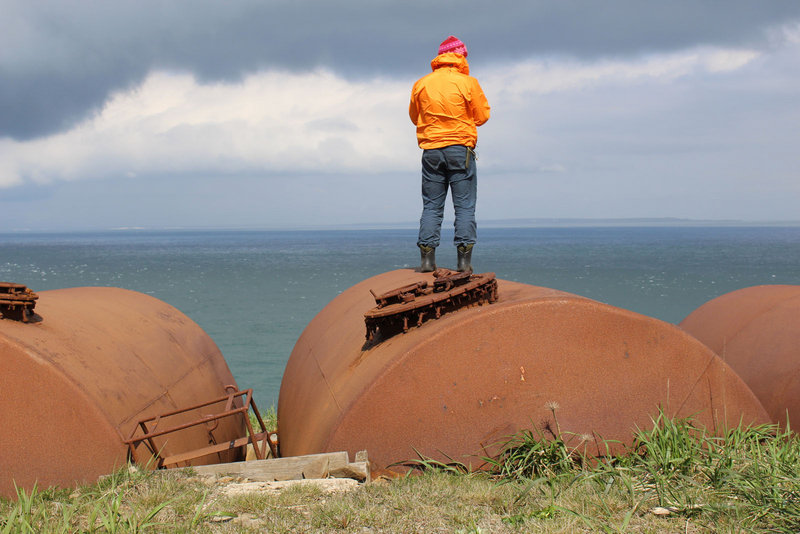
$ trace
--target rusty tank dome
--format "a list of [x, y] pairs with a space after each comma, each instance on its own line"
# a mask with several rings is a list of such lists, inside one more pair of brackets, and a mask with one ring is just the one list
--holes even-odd
[[[39, 292], [34, 315], [25, 322], [0, 318], [0, 412], [3, 421], [0, 436], [0, 496], [16, 497], [14, 484], [23, 488], [73, 485], [92, 482], [127, 463], [128, 446], [123, 442], [136, 427], [137, 421], [227, 394], [225, 387], [236, 383], [218, 347], [199, 326], [175, 308], [143, 293], [114, 288], [86, 287]], [[157, 443], [166, 450], [186, 450], [208, 445], [209, 431], [195, 427]], [[212, 433], [220, 443], [241, 432], [240, 423], [223, 420]]]
[[478, 468], [481, 456], [494, 454], [499, 441], [525, 428], [554, 429], [553, 409], [563, 437], [576, 445], [584, 441], [588, 453], [597, 455], [600, 438], [630, 445], [635, 427], [650, 427], [660, 405], [669, 416], [690, 416], [714, 431], [740, 423], [767, 423], [768, 415], [748, 387], [714, 352], [674, 325], [565, 292], [498, 279], [499, 298], [495, 303], [463, 308], [372, 345], [365, 342], [365, 313], [376, 305], [373, 296], [421, 281], [432, 282], [432, 276], [407, 269], [379, 274], [344, 291], [319, 312], [299, 338], [288, 361], [279, 394], [278, 423], [282, 456], [344, 450], [369, 450], [370, 459], [379, 467], [417, 458], [417, 454], [443, 461], [456, 460]]
[[793, 427], [800, 425], [800, 285], [762, 285], [737, 290], [712, 299], [695, 310], [680, 323], [681, 327], [709, 347], [734, 369], [760, 400], [774, 423], [785, 425], [788, 418]]

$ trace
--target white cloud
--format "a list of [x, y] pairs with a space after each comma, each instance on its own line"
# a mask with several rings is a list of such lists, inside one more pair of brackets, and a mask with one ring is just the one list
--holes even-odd
[[780, 47], [785, 43], [796, 45], [800, 43], [800, 22], [785, 24], [772, 29], [769, 33], [771, 43], [772, 41], [773, 46]]
[[510, 68], [506, 67], [491, 71], [484, 84], [510, 95], [519, 96], [530, 94], [544, 95], [558, 92], [575, 91], [602, 86], [668, 82], [695, 73], [717, 73], [738, 70], [760, 56], [759, 51], [739, 49], [699, 48], [671, 54], [652, 55], [631, 60], [615, 60], [607, 59], [594, 62], [583, 62], [567, 59], [528, 60]]
[[47, 183], [57, 180], [104, 178], [149, 174], [198, 173], [234, 174], [244, 172], [270, 173], [303, 171], [364, 173], [408, 166], [414, 153], [413, 128], [407, 117], [408, 84], [381, 80], [350, 83], [326, 70], [302, 74], [267, 72], [253, 75], [236, 84], [200, 84], [190, 75], [154, 71], [136, 90], [115, 94], [95, 117], [64, 133], [28, 142], [0, 140], [0, 187], [16, 185], [24, 181]]

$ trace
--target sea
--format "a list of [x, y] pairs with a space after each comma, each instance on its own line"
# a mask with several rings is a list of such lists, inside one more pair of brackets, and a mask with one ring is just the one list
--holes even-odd
[[[293, 346], [310, 320], [340, 292], [367, 278], [386, 271], [419, 265], [415, 228], [281, 230], [122, 230], [88, 233], [0, 233], [0, 280], [24, 284], [35, 291], [72, 287], [99, 286], [120, 287], [149, 294], [176, 307], [200, 325], [218, 344], [241, 388], [253, 388], [260, 407], [277, 406], [281, 378]], [[706, 301], [736, 289], [763, 284], [800, 284], [800, 226], [705, 226], [675, 225], [635, 226], [565, 226], [543, 227], [482, 227], [473, 255], [475, 272], [495, 272], [499, 278], [562, 290], [676, 324]], [[457, 260], [451, 232], [443, 231], [442, 244], [437, 251], [437, 265], [454, 268]]]

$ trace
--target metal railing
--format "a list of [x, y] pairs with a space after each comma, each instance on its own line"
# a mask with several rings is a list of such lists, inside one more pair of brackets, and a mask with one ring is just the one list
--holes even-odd
[[[229, 394], [203, 403], [176, 410], [138, 421], [128, 439], [123, 442], [129, 446], [129, 458], [134, 462], [141, 460], [136, 448], [143, 445], [154, 462], [157, 468], [165, 468], [178, 465], [200, 457], [216, 454], [252, 444], [257, 459], [265, 459], [266, 449], [268, 445], [273, 457], [278, 457], [277, 442], [266, 428], [260, 413], [252, 397], [253, 389], [238, 390], [233, 386], [225, 386]], [[213, 424], [207, 431], [212, 445], [192, 450], [164, 456], [154, 439], [194, 427]], [[221, 443], [216, 443], [213, 433], [222, 419], [242, 417], [247, 431], [247, 435]], [[224, 400], [225, 404], [221, 412], [204, 415], [197, 419], [159, 430], [158, 427], [164, 420], [184, 413], [222, 403]], [[251, 408], [260, 426], [260, 433], [255, 431], [248, 415]], [[236, 406], [238, 397], [242, 397], [241, 406]]]

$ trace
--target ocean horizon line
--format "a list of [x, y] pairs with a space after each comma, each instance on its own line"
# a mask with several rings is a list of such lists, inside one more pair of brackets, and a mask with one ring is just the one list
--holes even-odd
[[[669, 217], [641, 217], [639, 218], [519, 218], [478, 220], [479, 227], [490, 228], [617, 227], [800, 227], [800, 220], [757, 220], [735, 219], [700, 219]], [[416, 229], [419, 223], [408, 221], [406, 222], [372, 222], [317, 225], [284, 225], [190, 226], [125, 226], [98, 228], [94, 227], [85, 227], [69, 229], [39, 228], [22, 228], [0, 231], [0, 235], [39, 234], [78, 234], [128, 232], [256, 231], [336, 231], [359, 230], [393, 230]], [[443, 228], [452, 226], [453, 219], [444, 219]]]

